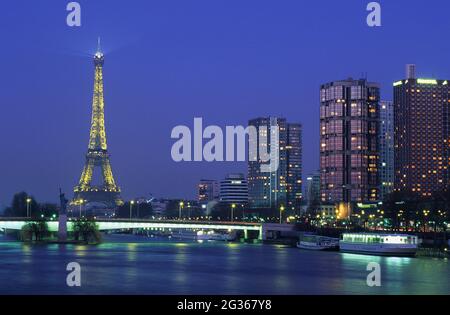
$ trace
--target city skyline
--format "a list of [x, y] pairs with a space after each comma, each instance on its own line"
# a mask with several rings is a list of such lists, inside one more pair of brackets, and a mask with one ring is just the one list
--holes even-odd
[[[257, 5], [255, 16], [248, 14], [256, 9], [250, 4], [222, 5], [209, 3], [204, 10], [214, 8], [224, 9], [226, 13], [207, 16], [197, 13], [197, 23], [184, 16], [185, 5], [174, 11], [162, 5], [139, 3], [152, 14], [163, 13], [166, 18], [144, 19], [154, 27], [139, 31], [142, 22], [130, 22], [132, 10], [119, 11], [117, 4], [91, 3], [82, 4], [90, 11], [105, 5], [102, 14], [128, 19], [129, 25], [102, 24], [87, 18], [84, 28], [76, 34], [63, 27], [51, 27], [60, 23], [53, 15], [58, 8], [44, 8], [32, 5], [28, 12], [21, 12], [20, 7], [8, 2], [6, 8], [9, 13], [1, 23], [10, 23], [20, 13], [24, 21], [13, 36], [5, 31], [4, 39], [10, 49], [1, 52], [0, 57], [9, 61], [0, 80], [5, 89], [2, 93], [3, 113], [0, 123], [1, 145], [4, 149], [0, 161], [3, 166], [0, 188], [0, 205], [7, 205], [16, 191], [24, 190], [44, 201], [56, 201], [59, 187], [69, 193], [77, 181], [82, 163], [80, 158], [85, 150], [92, 89], [91, 57], [74, 51], [94, 51], [97, 35], [103, 36], [108, 63], [105, 76], [107, 129], [114, 162], [114, 168], [126, 198], [152, 193], [157, 196], [195, 198], [195, 183], [202, 177], [221, 179], [227, 173], [246, 172], [247, 163], [174, 163], [170, 159], [170, 129], [177, 124], [189, 124], [194, 116], [203, 116], [208, 124], [245, 124], [248, 119], [259, 116], [279, 116], [304, 124], [304, 175], [318, 169], [319, 127], [318, 87], [324, 82], [352, 77], [357, 78], [367, 71], [368, 80], [381, 83], [382, 99], [392, 100], [392, 82], [403, 78], [404, 63], [418, 63], [420, 77], [448, 77], [449, 73], [442, 61], [450, 48], [444, 43], [431, 54], [438, 55], [430, 60], [430, 48], [437, 35], [432, 33], [404, 49], [400, 43], [412, 40], [412, 35], [400, 33], [391, 21], [399, 15], [400, 23], [425, 12], [423, 26], [413, 26], [419, 34], [428, 34], [429, 29], [425, 22], [433, 15], [433, 20], [445, 16], [441, 10], [420, 4], [414, 8], [405, 7], [402, 3], [384, 3], [384, 24], [380, 31], [362, 26], [351, 31], [354, 36], [366, 36], [375, 45], [392, 47], [396, 54], [365, 51], [365, 56], [348, 56], [343, 52], [334, 52], [343, 58], [340, 65], [318, 59], [311, 63], [312, 56], [326, 56], [328, 45], [339, 43], [331, 37], [328, 43], [322, 43], [320, 37], [327, 34], [327, 29], [331, 24], [343, 32], [365, 22], [358, 13], [366, 4], [357, 5], [355, 1], [346, 4], [327, 3], [324, 13], [331, 20], [318, 25], [300, 5], [289, 2], [284, 6], [273, 9], [266, 1]], [[225, 30], [219, 26], [232, 15], [241, 25]], [[338, 21], [331, 18], [340, 14], [348, 16], [348, 20]], [[188, 10], [191, 14], [200, 7], [190, 4]], [[181, 175], [185, 180], [182, 184], [174, 180]], [[317, 11], [321, 2], [308, 8]], [[309, 46], [303, 46], [303, 38], [309, 39]], [[210, 23], [210, 30], [204, 29], [204, 23]], [[308, 30], [308, 25], [315, 26], [314, 32]], [[392, 42], [400, 34], [405, 38]], [[292, 8], [296, 12], [286, 16]], [[272, 25], [264, 24], [268, 18]], [[179, 27], [186, 24], [186, 30]]]
[[121, 296], [140, 295], [158, 309], [183, 312], [246, 311], [280, 312], [280, 307], [299, 311], [302, 296], [324, 300], [329, 296], [426, 296], [450, 294], [450, 63], [450, 42], [445, 40], [445, 32], [450, 26], [450, 1], [326, 0], [212, 0], [131, 1], [91, 0], [41, 1], [3, 1], [0, 20], [0, 173], [0, 282], [0, 294], [8, 297], [90, 295]]

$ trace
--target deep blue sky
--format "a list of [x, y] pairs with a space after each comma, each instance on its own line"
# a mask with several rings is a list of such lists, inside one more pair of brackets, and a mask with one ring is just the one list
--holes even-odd
[[148, 195], [175, 197], [195, 197], [195, 183], [201, 178], [222, 178], [227, 172], [246, 171], [246, 163], [173, 163], [170, 156], [170, 131], [177, 124], [192, 125], [193, 117], [203, 117], [206, 124], [230, 125], [245, 124], [250, 119], [258, 116], [279, 115], [304, 124], [304, 174], [318, 168], [318, 88], [321, 83], [351, 76], [356, 78], [367, 72], [369, 80], [381, 82], [385, 99], [392, 99], [392, 81], [403, 78], [405, 63], [417, 63], [419, 75], [450, 78], [449, 57], [450, 2], [446, 0], [413, 1], [409, 0], [382, 1], [382, 27], [374, 29], [366, 25], [366, 6], [369, 0], [157, 0], [132, 0], [122, 1], [100, 0], [79, 0], [82, 7], [82, 28], [70, 28], [65, 24], [67, 0], [10, 0], [2, 2], [0, 10], [0, 205], [8, 205], [14, 192], [26, 190], [41, 200], [56, 201], [59, 186], [68, 192], [76, 185], [83, 165], [88, 139], [93, 77], [93, 66], [90, 54], [95, 51], [97, 36], [101, 36], [106, 54], [105, 75], [107, 131], [113, 170], [126, 198]]

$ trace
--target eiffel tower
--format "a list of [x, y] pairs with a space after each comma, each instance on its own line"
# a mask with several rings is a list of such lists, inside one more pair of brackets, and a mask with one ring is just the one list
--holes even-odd
[[[105, 127], [104, 106], [103, 71], [104, 59], [104, 55], [101, 49], [99, 38], [97, 51], [94, 56], [95, 72], [94, 89], [92, 105], [92, 111], [90, 133], [88, 151], [86, 155], [86, 159], [79, 183], [74, 189], [74, 198], [71, 204], [81, 204], [94, 202], [102, 204], [108, 208], [114, 208], [123, 204], [120, 194], [120, 189], [116, 184], [112, 172], [109, 155], [107, 149], [107, 145]], [[100, 168], [103, 181], [102, 185], [96, 187], [92, 184], [94, 169]]]

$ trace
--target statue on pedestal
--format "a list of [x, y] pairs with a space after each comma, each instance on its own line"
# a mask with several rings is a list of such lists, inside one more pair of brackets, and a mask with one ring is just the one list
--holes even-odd
[[68, 201], [65, 197], [65, 194], [61, 192], [63, 191], [60, 188], [60, 208], [59, 212], [58, 231], [58, 239], [61, 243], [67, 240], [67, 205]]

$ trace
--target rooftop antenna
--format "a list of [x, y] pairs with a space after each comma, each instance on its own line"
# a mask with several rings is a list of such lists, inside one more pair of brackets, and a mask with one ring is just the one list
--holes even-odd
[[98, 45], [97, 52], [101, 52], [100, 53], [102, 52], [101, 47], [101, 40], [99, 36], [98, 39]]

